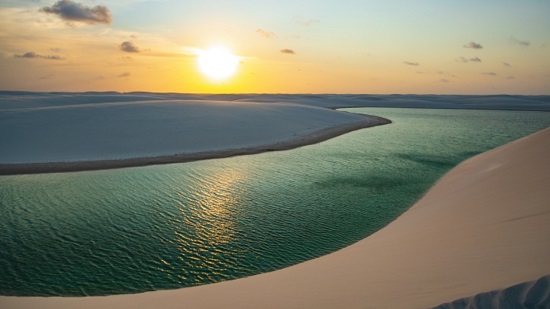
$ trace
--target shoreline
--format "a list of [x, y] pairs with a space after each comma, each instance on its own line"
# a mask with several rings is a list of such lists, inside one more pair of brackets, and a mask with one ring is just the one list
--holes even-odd
[[257, 154], [267, 152], [289, 150], [321, 142], [356, 130], [388, 124], [390, 124], [391, 120], [376, 116], [357, 114], [364, 116], [364, 121], [337, 126], [330, 127], [305, 135], [288, 140], [272, 144], [241, 148], [178, 154], [172, 155], [108, 160], [88, 161], [60, 162], [0, 164], [0, 176], [22, 175], [27, 174], [58, 173], [88, 171], [113, 169], [189, 162], [202, 160], [226, 158], [235, 156]]

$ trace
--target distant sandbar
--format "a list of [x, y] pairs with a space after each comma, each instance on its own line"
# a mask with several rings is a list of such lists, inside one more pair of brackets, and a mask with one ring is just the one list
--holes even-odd
[[279, 151], [292, 149], [321, 142], [355, 130], [392, 123], [390, 120], [380, 117], [367, 115], [363, 115], [363, 120], [358, 122], [330, 127], [307, 135], [297, 137], [277, 143], [243, 148], [212, 151], [205, 151], [162, 156], [129, 158], [128, 159], [67, 162], [32, 163], [12, 164], [0, 164], [0, 175], [36, 174], [45, 173], [56, 173], [112, 169], [143, 166], [165, 164], [180, 163], [211, 159], [224, 158], [242, 155], [246, 155], [255, 154], [272, 151]]

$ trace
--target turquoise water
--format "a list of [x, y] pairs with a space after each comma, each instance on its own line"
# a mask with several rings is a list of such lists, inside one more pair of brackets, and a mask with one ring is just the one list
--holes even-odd
[[232, 279], [277, 269], [329, 253], [364, 238], [389, 223], [409, 207], [443, 174], [461, 161], [476, 154], [550, 126], [549, 113], [531, 112], [365, 108], [352, 110], [390, 118], [394, 124], [353, 132], [322, 143], [288, 151], [180, 164], [88, 172], [0, 177], [0, 295], [103, 295], [182, 287]]

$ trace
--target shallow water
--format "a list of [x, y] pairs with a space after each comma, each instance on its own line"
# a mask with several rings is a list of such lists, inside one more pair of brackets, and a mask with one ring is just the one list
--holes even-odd
[[329, 253], [364, 238], [389, 223], [414, 203], [441, 175], [466, 158], [550, 126], [549, 113], [530, 112], [364, 108], [352, 110], [389, 118], [394, 124], [353, 132], [322, 143], [288, 151], [188, 163], [101, 171], [0, 177], [0, 295], [101, 295], [183, 287], [237, 278], [281, 268]]

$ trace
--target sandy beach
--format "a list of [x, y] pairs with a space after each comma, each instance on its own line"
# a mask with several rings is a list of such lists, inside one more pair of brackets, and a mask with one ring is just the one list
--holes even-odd
[[[550, 219], [548, 204], [550, 193], [547, 189], [550, 183], [550, 128], [466, 160], [448, 173], [412, 207], [391, 224], [362, 241], [334, 253], [281, 270], [237, 280], [184, 289], [150, 292], [139, 294], [80, 298], [66, 297], [0, 297], [2, 308], [146, 308], [299, 308], [420, 308], [431, 307], [463, 298], [460, 302], [474, 301], [479, 303], [488, 302], [498, 305], [492, 298], [500, 295], [497, 291], [525, 282], [529, 282], [507, 291], [506, 296], [516, 301], [548, 301], [540, 298], [548, 294], [547, 278], [540, 279], [537, 286], [533, 282], [550, 273], [550, 228], [547, 223]], [[497, 292], [481, 294], [474, 299], [469, 297], [488, 291]]]

